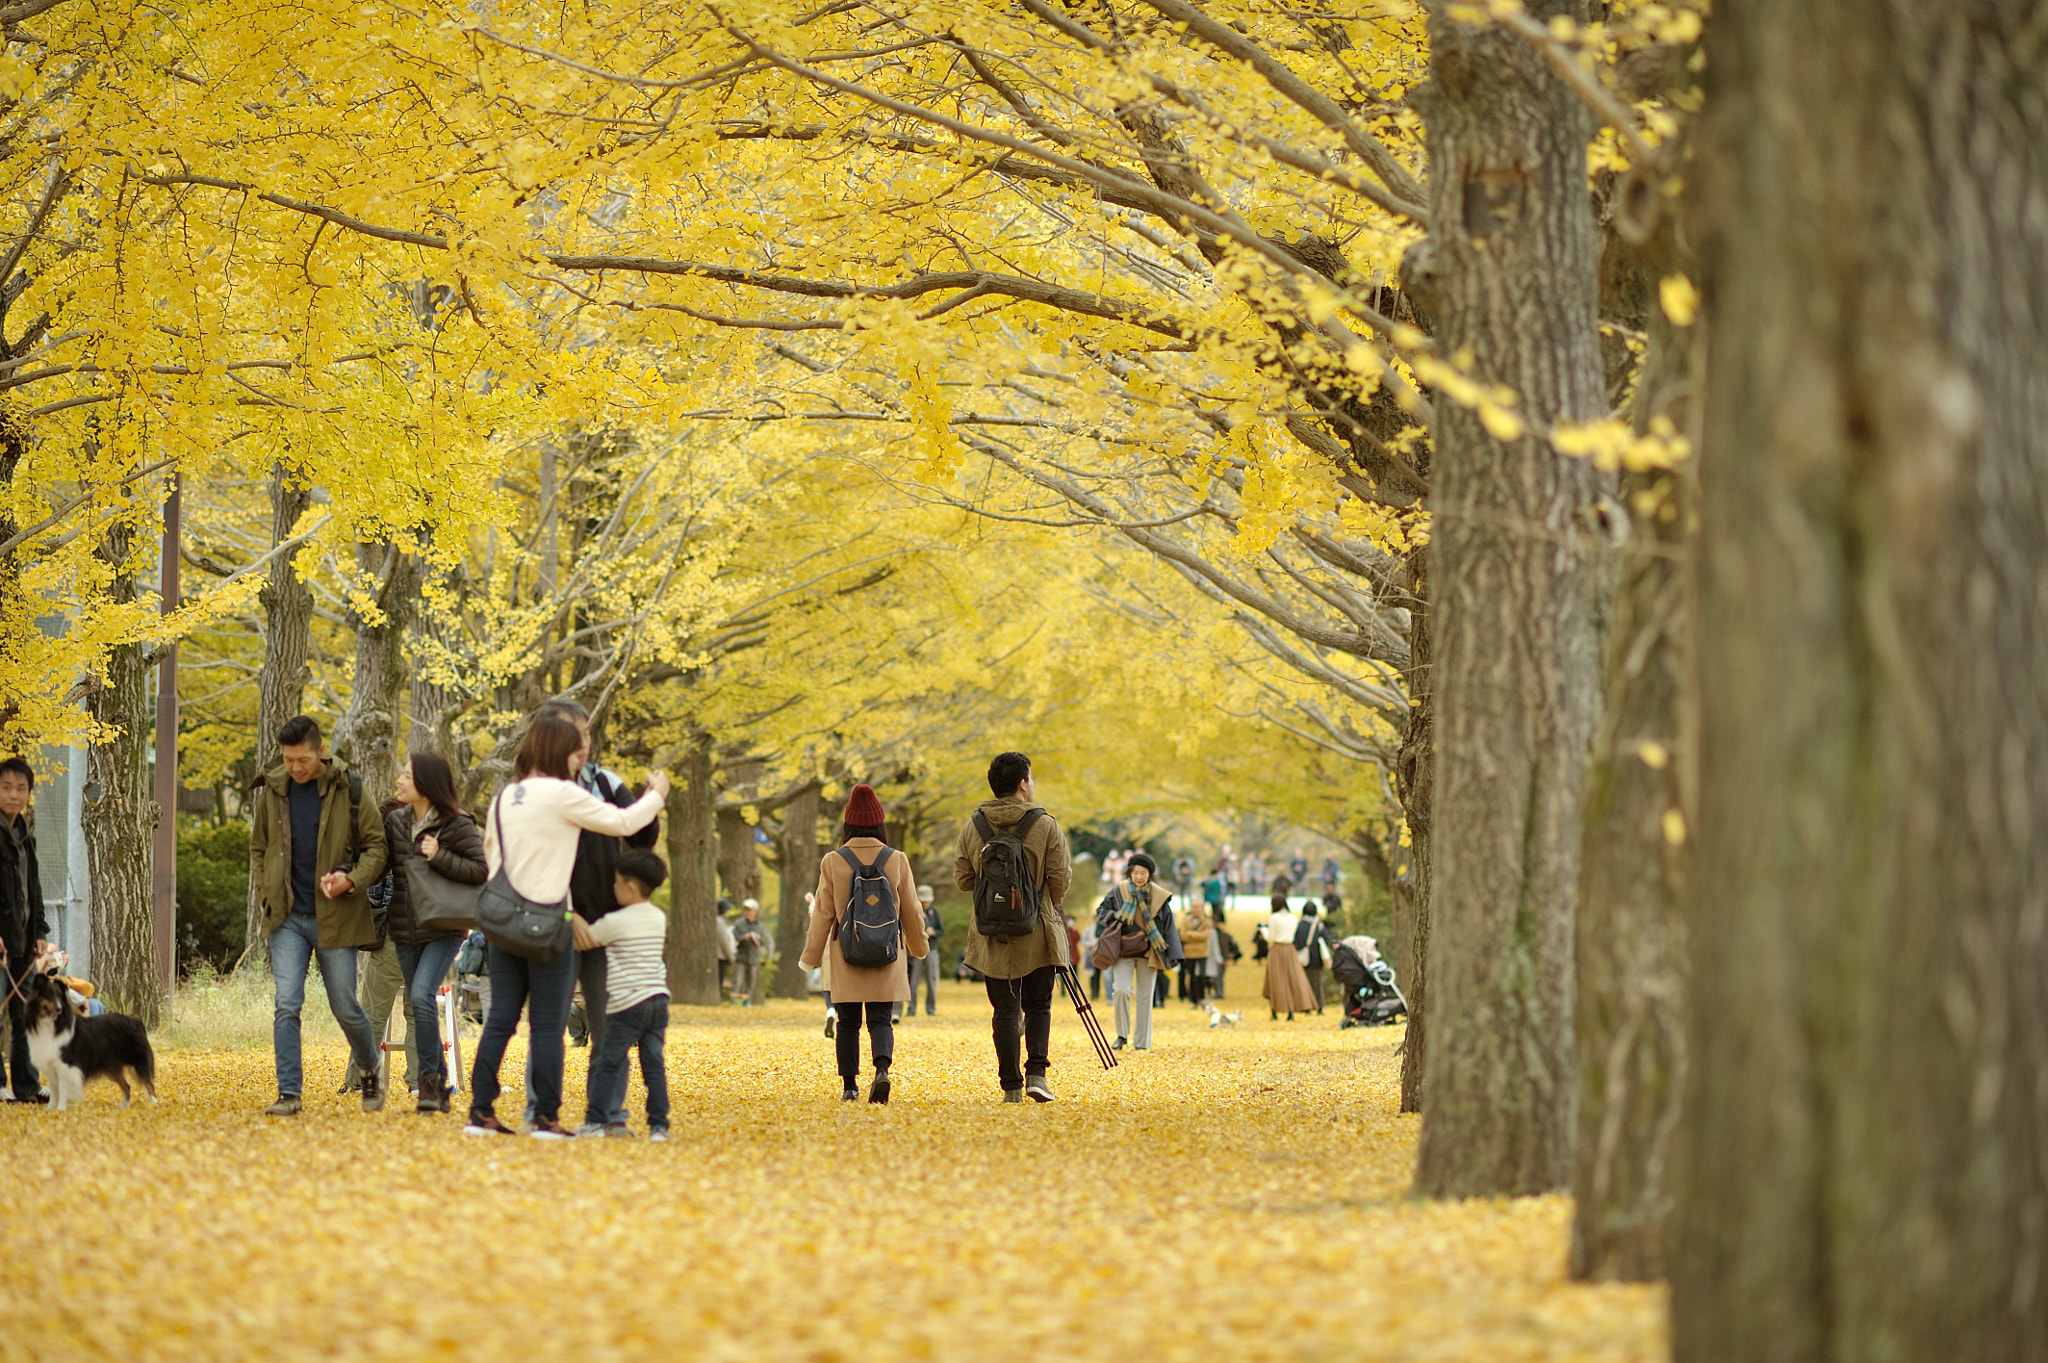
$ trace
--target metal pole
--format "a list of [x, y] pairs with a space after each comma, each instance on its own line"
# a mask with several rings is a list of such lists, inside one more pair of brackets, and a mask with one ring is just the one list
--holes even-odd
[[[177, 647], [174, 641], [167, 641], [159, 672], [155, 717], [155, 760], [153, 797], [158, 808], [152, 859], [152, 917], [155, 966], [159, 986], [168, 1001], [175, 977], [175, 914], [178, 747]], [[180, 597], [182, 478], [175, 476], [165, 505], [160, 573], [160, 612], [167, 617], [177, 609]]]

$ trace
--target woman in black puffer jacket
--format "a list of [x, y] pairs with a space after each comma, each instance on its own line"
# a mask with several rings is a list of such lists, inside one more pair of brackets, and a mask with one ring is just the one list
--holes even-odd
[[474, 821], [459, 809], [451, 765], [436, 753], [413, 753], [396, 778], [396, 797], [383, 806], [391, 870], [391, 894], [387, 916], [389, 938], [395, 945], [404, 978], [410, 1022], [420, 1064], [417, 1113], [448, 1112], [447, 1079], [438, 1024], [437, 993], [466, 934], [462, 931], [435, 931], [421, 927], [411, 902], [406, 862], [418, 859], [444, 878], [464, 885], [481, 885], [488, 878], [482, 837]]

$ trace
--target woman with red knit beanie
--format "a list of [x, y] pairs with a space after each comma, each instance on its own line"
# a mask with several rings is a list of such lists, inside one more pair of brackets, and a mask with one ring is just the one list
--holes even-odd
[[[873, 788], [863, 783], [852, 789], [843, 816], [842, 845], [822, 858], [806, 945], [800, 963], [806, 969], [817, 967], [829, 954], [832, 1001], [838, 1017], [835, 1036], [843, 1101], [858, 1100], [861, 1023], [865, 1017], [875, 1074], [868, 1101], [886, 1104], [890, 1093], [890, 1068], [893, 1058], [892, 1006], [910, 1001], [907, 958], [923, 958], [929, 949], [916, 884], [907, 856], [886, 844], [885, 811]], [[848, 966], [841, 949], [840, 927], [847, 918], [856, 879], [884, 878], [894, 898], [899, 935], [894, 960], [877, 968]]]

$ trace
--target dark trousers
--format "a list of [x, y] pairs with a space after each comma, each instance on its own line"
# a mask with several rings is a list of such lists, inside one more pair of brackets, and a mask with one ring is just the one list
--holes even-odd
[[[594, 1071], [598, 1056], [604, 1044], [608, 1022], [608, 971], [605, 948], [600, 946], [586, 951], [575, 952], [576, 966], [571, 981], [571, 1005], [565, 1016], [566, 1029], [571, 1036], [587, 1043], [591, 1051], [590, 1070]], [[526, 1105], [525, 1115], [529, 1125], [536, 1117], [536, 1091], [533, 1079], [534, 1059], [530, 1047], [525, 1074]], [[574, 1001], [574, 987], [579, 984], [582, 990], [583, 1002], [580, 1023]], [[586, 1077], [586, 1095], [590, 1085]]]
[[1305, 973], [1307, 977], [1311, 993], [1315, 1000], [1315, 1011], [1321, 1012], [1324, 1005], [1324, 997], [1323, 980], [1325, 967], [1320, 965], [1305, 967]]
[[860, 1070], [860, 1040], [862, 1020], [864, 1013], [874, 1067], [877, 1071], [886, 1070], [893, 1061], [893, 1004], [889, 1002], [848, 1003], [834, 1004], [837, 1017], [835, 1040], [839, 1074], [847, 1087], [855, 1086]]
[[605, 1043], [609, 1015], [606, 1011], [608, 971], [605, 947], [599, 946], [587, 951], [577, 951], [577, 982], [581, 985], [583, 1001], [586, 1014], [589, 1045], [594, 1057], [601, 1051]]
[[1208, 982], [1206, 971], [1207, 963], [1206, 959], [1199, 959], [1183, 966], [1186, 985], [1186, 997], [1192, 1005], [1199, 1007], [1203, 1004]]
[[[1027, 1076], [1042, 1077], [1048, 1068], [1052, 1001], [1056, 979], [1056, 968], [1048, 965], [1015, 980], [987, 979], [986, 986], [993, 1009], [992, 1032], [998, 1063], [1001, 1088], [1006, 1091], [1022, 1090]], [[1020, 1041], [1024, 1056], [1022, 1068], [1019, 1063]]]
[[[12, 973], [15, 959], [25, 959], [26, 951], [11, 956], [7, 971], [0, 974], [0, 988], [8, 991], [6, 1013], [11, 1035], [10, 1056], [14, 1097], [27, 1099], [36, 1097], [40, 1089], [39, 1076], [30, 1059], [26, 1020], [27, 966], [23, 965], [23, 973], [17, 976]], [[7, 1074], [5, 1069], [0, 1069], [0, 1084], [4, 1084]]]
[[666, 1129], [669, 1123], [669, 1100], [665, 1069], [665, 1035], [668, 1024], [668, 996], [659, 995], [608, 1016], [602, 1051], [595, 1050], [588, 1088], [585, 1124], [625, 1124], [627, 1117], [625, 1105], [630, 1058], [637, 1050], [643, 1082], [647, 1090], [647, 1119], [650, 1130]]
[[544, 964], [529, 961], [491, 945], [486, 956], [492, 992], [491, 1008], [480, 1039], [472, 1074], [472, 1107], [476, 1112], [491, 1113], [501, 1090], [499, 1074], [507, 1044], [514, 1034], [523, 1008], [528, 1012], [532, 1082], [536, 1120], [552, 1123], [559, 1118], [564, 1064], [564, 1027], [577, 967], [576, 952], [566, 950]]
[[1162, 1006], [1166, 1003], [1168, 994], [1168, 975], [1166, 971], [1161, 971], [1156, 974], [1154, 984], [1154, 1007]]

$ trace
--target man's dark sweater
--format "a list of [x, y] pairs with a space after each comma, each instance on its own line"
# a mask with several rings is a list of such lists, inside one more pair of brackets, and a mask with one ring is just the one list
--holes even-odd
[[291, 781], [287, 793], [291, 847], [291, 883], [294, 911], [317, 912], [317, 860], [321, 797], [317, 783]]

